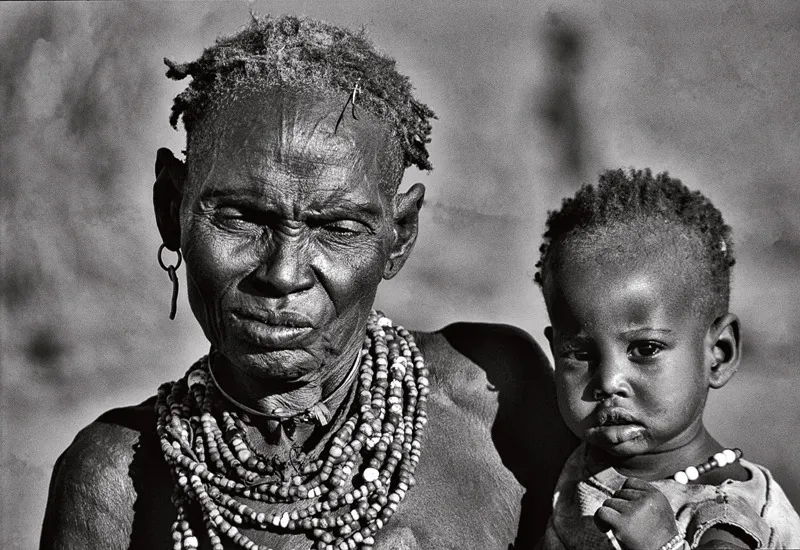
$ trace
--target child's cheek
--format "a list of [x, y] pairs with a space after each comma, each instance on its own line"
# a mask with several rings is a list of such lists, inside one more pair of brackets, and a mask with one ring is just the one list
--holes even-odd
[[582, 398], [586, 391], [586, 385], [579, 376], [570, 375], [564, 371], [557, 368], [556, 373], [556, 390], [558, 403], [561, 415], [567, 425], [576, 435], [580, 436], [583, 432], [585, 422], [587, 418], [591, 413], [591, 404]]

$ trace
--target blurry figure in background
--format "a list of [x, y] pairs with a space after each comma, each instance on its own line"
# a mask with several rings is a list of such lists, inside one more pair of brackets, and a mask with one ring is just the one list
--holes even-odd
[[[180, 380], [162, 385], [156, 396], [139, 405], [111, 410], [78, 434], [54, 467], [40, 548], [494, 548], [525, 547], [543, 533], [559, 468], [576, 443], [557, 413], [552, 375], [544, 355], [529, 335], [512, 327], [459, 323], [435, 333], [411, 333], [372, 309], [378, 283], [397, 275], [414, 246], [425, 188], [420, 184], [398, 193], [405, 168], [431, 169], [427, 149], [432, 111], [413, 97], [409, 81], [360, 34], [308, 19], [265, 17], [205, 51], [199, 60], [183, 65], [168, 62], [168, 77], [194, 79], [175, 100], [171, 123], [182, 118], [188, 135], [185, 163], [163, 148], [157, 154], [154, 200], [157, 223], [164, 242], [158, 258], [177, 291], [177, 269], [185, 262], [190, 306], [212, 346], [208, 355], [195, 363]], [[172, 264], [160, 255], [166, 248], [179, 254]]]
[[704, 429], [703, 413], [709, 388], [722, 388], [737, 370], [741, 351], [739, 318], [728, 311], [731, 268], [734, 264], [731, 231], [710, 201], [664, 173], [653, 177], [650, 171], [612, 170], [601, 175], [598, 187], [586, 185], [549, 216], [537, 274], [552, 325], [545, 330], [554, 356], [559, 408], [568, 426], [584, 442], [567, 461], [556, 488], [553, 511], [542, 546], [549, 549], [610, 548], [676, 550], [680, 548], [800, 548], [800, 519], [768, 469], [742, 459], [740, 449], [725, 449]]

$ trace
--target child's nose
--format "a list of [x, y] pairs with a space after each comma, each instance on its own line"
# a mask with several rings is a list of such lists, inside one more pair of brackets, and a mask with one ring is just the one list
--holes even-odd
[[631, 393], [631, 388], [628, 378], [628, 372], [627, 357], [621, 358], [612, 356], [601, 358], [595, 369], [595, 386], [593, 390], [593, 396], [595, 400], [602, 400], [608, 397], [618, 396], [621, 397], [628, 397]]

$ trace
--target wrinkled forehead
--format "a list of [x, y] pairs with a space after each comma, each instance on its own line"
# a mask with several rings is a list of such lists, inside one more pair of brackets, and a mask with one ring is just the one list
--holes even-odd
[[302, 179], [325, 181], [325, 173], [345, 171], [369, 181], [376, 181], [393, 193], [403, 175], [402, 152], [388, 124], [348, 103], [348, 98], [317, 92], [305, 92], [274, 88], [266, 90], [239, 93], [235, 98], [216, 104], [193, 130], [188, 145], [189, 179], [202, 181], [212, 168], [218, 172], [234, 172], [242, 175], [262, 173], [268, 170], [287, 173]]

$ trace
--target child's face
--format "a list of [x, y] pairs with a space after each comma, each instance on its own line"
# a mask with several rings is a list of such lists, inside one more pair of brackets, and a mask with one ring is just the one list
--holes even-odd
[[709, 371], [714, 358], [709, 343], [709, 321], [691, 305], [698, 299], [695, 273], [686, 255], [670, 254], [676, 242], [664, 243], [665, 237], [629, 234], [625, 240], [599, 238], [598, 246], [584, 247], [567, 246], [558, 251], [560, 261], [550, 276], [547, 292], [552, 328], [547, 331], [554, 357], [559, 407], [566, 422], [576, 435], [591, 445], [615, 456], [626, 457], [675, 449], [689, 442], [702, 426], [702, 415], [709, 385]]

